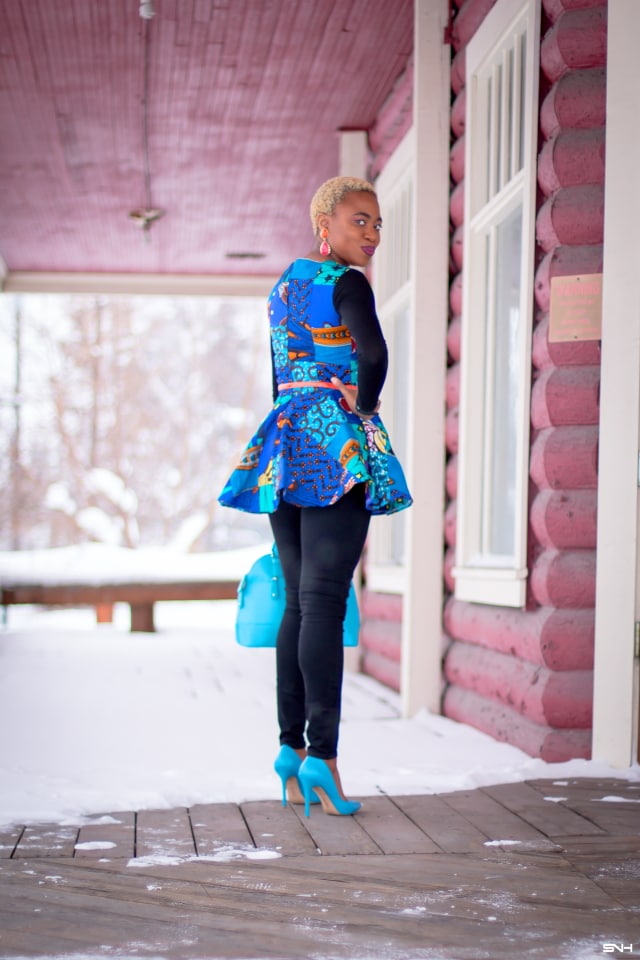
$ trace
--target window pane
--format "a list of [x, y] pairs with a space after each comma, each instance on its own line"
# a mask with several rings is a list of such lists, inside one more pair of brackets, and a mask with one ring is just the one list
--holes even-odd
[[515, 502], [517, 450], [517, 418], [519, 387], [518, 366], [518, 336], [520, 325], [520, 274], [522, 231], [522, 210], [519, 206], [496, 229], [495, 252], [496, 273], [495, 282], [494, 349], [494, 379], [492, 397], [492, 432], [488, 468], [490, 480], [489, 515], [487, 526], [489, 536], [488, 553], [512, 559], [515, 551]]

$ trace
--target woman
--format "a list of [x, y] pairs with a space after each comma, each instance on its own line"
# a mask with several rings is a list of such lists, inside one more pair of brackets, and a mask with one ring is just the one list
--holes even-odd
[[382, 221], [375, 191], [370, 182], [339, 176], [321, 185], [309, 208], [317, 245], [307, 257], [296, 259], [283, 274], [269, 297], [274, 407], [259, 428], [219, 497], [221, 504], [252, 512], [268, 512], [285, 579], [287, 603], [276, 643], [277, 699], [281, 749], [274, 764], [283, 785], [283, 803], [304, 801], [307, 816], [310, 803], [319, 797], [325, 813], [353, 815], [361, 805], [345, 798], [336, 764], [343, 670], [343, 623], [350, 583], [364, 545], [371, 515], [393, 513], [412, 504], [403, 473], [377, 411], [387, 368], [387, 349], [376, 313], [373, 292], [363, 273], [351, 267], [367, 268], [380, 241]]

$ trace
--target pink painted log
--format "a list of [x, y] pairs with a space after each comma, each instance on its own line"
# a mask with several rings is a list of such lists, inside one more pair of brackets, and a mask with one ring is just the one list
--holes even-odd
[[460, 271], [454, 278], [451, 284], [449, 294], [449, 302], [452, 316], [461, 316], [462, 310], [462, 274]]
[[594, 245], [602, 243], [604, 219], [604, 188], [595, 184], [562, 188], [546, 200], [538, 213], [536, 220], [536, 235], [539, 244], [546, 253], [561, 245]]
[[535, 327], [533, 337], [532, 358], [534, 366], [540, 370], [552, 366], [587, 365], [599, 365], [601, 356], [601, 348], [600, 341], [593, 340], [589, 341], [548, 342], [549, 317], [546, 313], [539, 321]]
[[464, 176], [465, 150], [465, 135], [461, 134], [453, 143], [450, 153], [450, 172], [452, 180], [456, 183], [460, 182]]
[[364, 650], [361, 663], [362, 672], [395, 691], [400, 693], [401, 671], [400, 664], [389, 660], [371, 651]]
[[555, 670], [589, 670], [593, 668], [594, 632], [594, 609], [559, 610], [540, 607], [531, 610], [524, 610], [469, 603], [450, 597], [446, 603], [444, 615], [445, 630], [454, 639], [476, 644]]
[[606, 121], [606, 72], [602, 67], [593, 69], [573, 71], [565, 75], [554, 85], [546, 96], [541, 107], [540, 118], [541, 129], [544, 137], [548, 138], [558, 130], [570, 128], [583, 129], [603, 127]]
[[455, 548], [456, 542], [457, 520], [457, 506], [456, 501], [451, 501], [446, 508], [444, 518], [444, 537], [446, 544], [450, 547]]
[[448, 410], [457, 407], [459, 403], [460, 387], [460, 364], [454, 364], [448, 369], [446, 377], [446, 403]]
[[450, 197], [450, 217], [452, 222], [456, 227], [462, 224], [464, 219], [464, 180], [456, 185], [451, 192]]
[[586, 728], [591, 726], [593, 671], [552, 671], [543, 666], [532, 664], [515, 657], [471, 644], [456, 642], [449, 648], [444, 665], [445, 678], [452, 684], [475, 692], [484, 698], [502, 703], [537, 724], [563, 728]]
[[539, 264], [535, 277], [535, 293], [536, 303], [543, 312], [548, 312], [550, 305], [550, 279], [557, 276], [568, 276], [601, 273], [603, 264], [603, 249], [601, 243], [587, 246], [564, 246], [558, 247], [548, 253]]
[[557, 551], [548, 549], [544, 551], [537, 557], [532, 565], [530, 576], [530, 585], [533, 596], [541, 606], [550, 606], [563, 609], [589, 608], [595, 605], [596, 554], [594, 550]]
[[447, 411], [445, 418], [445, 442], [447, 450], [453, 454], [458, 452], [459, 434], [459, 412], [458, 407]]
[[463, 135], [465, 131], [466, 115], [466, 91], [464, 88], [456, 97], [452, 105], [451, 112], [451, 129], [454, 137], [458, 138]]
[[586, 608], [566, 610], [560, 609], [551, 610], [544, 623], [540, 640], [544, 661], [551, 670], [592, 670], [594, 662], [595, 622], [595, 610]]
[[368, 136], [369, 144], [373, 157], [371, 165], [370, 175], [373, 180], [383, 169], [396, 148], [410, 128], [413, 121], [413, 62], [411, 62], [396, 83], [395, 87], [383, 105]]
[[546, 13], [552, 23], [555, 23], [565, 11], [570, 10], [582, 9], [592, 7], [603, 6], [603, 0], [543, 0], [543, 6]]
[[412, 58], [401, 76], [397, 79], [391, 92], [378, 112], [374, 123], [369, 132], [369, 145], [374, 154], [383, 148], [390, 139], [395, 139], [397, 127], [401, 123], [401, 119], [407, 112], [411, 113], [413, 105], [414, 64]]
[[475, 693], [452, 685], [446, 690], [443, 700], [443, 712], [445, 716], [478, 729], [499, 741], [509, 743], [533, 757], [538, 757], [547, 762], [562, 762], [577, 758], [589, 759], [591, 755], [591, 731], [586, 729], [568, 730], [559, 730], [535, 724], [509, 708], [496, 702], [489, 701]]
[[540, 431], [532, 444], [530, 464], [530, 476], [538, 488], [565, 489], [597, 489], [598, 426], [561, 426], [546, 428]]
[[360, 633], [360, 640], [364, 648], [394, 662], [400, 662], [401, 656], [401, 624], [390, 620], [371, 620], [367, 619], [361, 624]]
[[568, 366], [555, 368], [550, 367], [539, 374], [533, 385], [531, 400], [531, 421], [533, 426], [539, 429], [556, 425], [599, 424], [599, 404], [600, 368], [595, 366]]
[[451, 72], [450, 76], [452, 92], [457, 96], [464, 87], [466, 80], [466, 59], [465, 50], [461, 48], [454, 56], [451, 65]]
[[606, 62], [607, 25], [606, 6], [587, 9], [569, 10], [562, 14], [542, 40], [540, 56], [541, 68], [545, 75], [551, 82], [555, 82], [569, 70], [583, 69], [604, 66]]
[[466, 46], [497, 0], [465, 0], [454, 20], [452, 41], [453, 48], [457, 51]]
[[591, 184], [604, 185], [605, 153], [605, 140], [604, 127], [587, 130], [569, 130], [557, 133], [545, 143], [538, 159], [538, 182], [545, 196], [549, 196], [563, 187]]
[[447, 346], [449, 355], [452, 361], [459, 361], [461, 353], [460, 351], [461, 341], [461, 318], [459, 315], [453, 317], [449, 324], [447, 335]]
[[402, 619], [402, 595], [369, 590], [364, 588], [360, 596], [360, 606], [362, 619], [389, 621], [400, 623]]
[[447, 495], [453, 500], [455, 500], [457, 496], [458, 482], [458, 459], [457, 455], [451, 455], [447, 461], [445, 471], [445, 487]]
[[539, 492], [532, 503], [530, 511], [530, 521], [534, 534], [540, 545], [546, 548], [565, 549], [596, 549], [597, 515], [597, 494], [595, 490], [552, 491], [547, 489]]
[[443, 578], [448, 591], [453, 594], [455, 586], [455, 582], [452, 571], [456, 561], [455, 558], [455, 550], [449, 547], [445, 552], [443, 567]]
[[463, 240], [464, 228], [462, 224], [456, 228], [451, 239], [450, 251], [451, 255], [452, 270], [460, 270], [463, 265]]

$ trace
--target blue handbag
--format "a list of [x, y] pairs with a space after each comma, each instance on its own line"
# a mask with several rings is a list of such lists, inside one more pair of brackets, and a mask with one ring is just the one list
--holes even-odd
[[[250, 569], [243, 577], [238, 588], [238, 602], [235, 629], [237, 643], [246, 647], [275, 647], [277, 635], [285, 607], [285, 583], [275, 543], [270, 553], [264, 555], [254, 562]], [[344, 624], [343, 646], [357, 646], [360, 622], [357, 600], [353, 584], [350, 585]]]

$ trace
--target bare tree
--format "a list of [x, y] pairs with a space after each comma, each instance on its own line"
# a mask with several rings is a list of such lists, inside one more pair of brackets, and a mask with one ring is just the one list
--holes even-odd
[[208, 548], [228, 538], [228, 525], [249, 531], [257, 529], [252, 518], [216, 514], [217, 495], [230, 465], [230, 457], [248, 437], [259, 411], [265, 408], [270, 382], [268, 340], [261, 307], [239, 301], [102, 298], [67, 298], [53, 310], [50, 299], [29, 298], [20, 327], [28, 333], [20, 351], [20, 376], [29, 381], [21, 433], [17, 419], [10, 456], [13, 474], [19, 471], [30, 509], [17, 504], [11, 514], [15, 528], [0, 517], [0, 538], [14, 549], [14, 528], [28, 530], [22, 546], [47, 546], [93, 539], [134, 547], [143, 544], [175, 544], [183, 549]]

